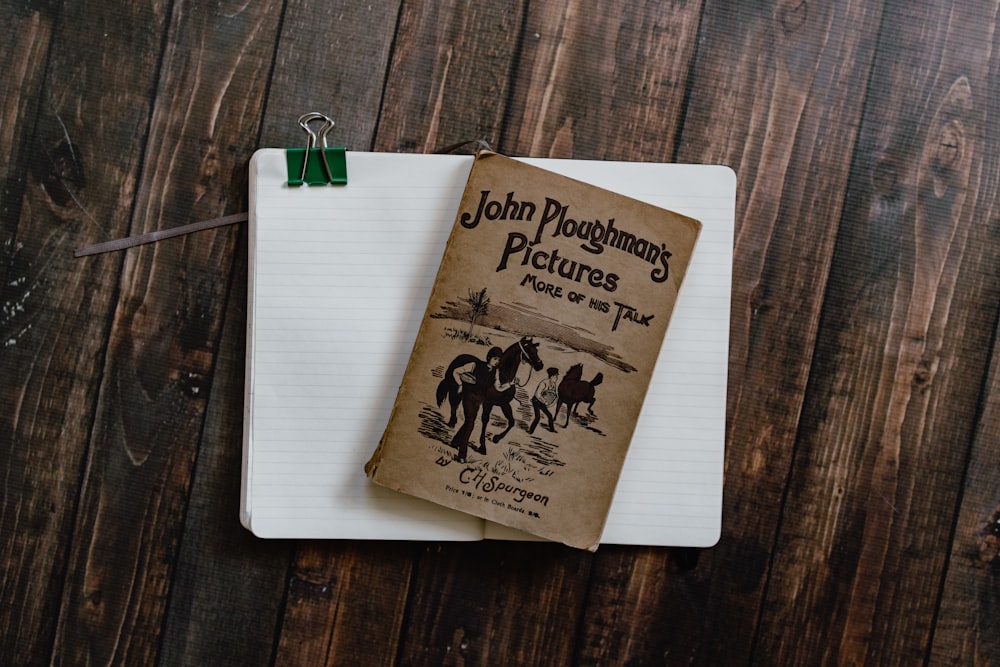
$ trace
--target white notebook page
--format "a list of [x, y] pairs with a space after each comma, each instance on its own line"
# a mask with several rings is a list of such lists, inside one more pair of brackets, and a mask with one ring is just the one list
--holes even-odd
[[[242, 520], [254, 533], [263, 537], [458, 540], [484, 537], [484, 521], [378, 487], [361, 472], [387, 421], [472, 162], [472, 156], [347, 153], [348, 186], [287, 188], [284, 150], [259, 150], [251, 164], [249, 311]], [[530, 163], [700, 219], [704, 226], [682, 289], [625, 464], [602, 542], [699, 546], [713, 545], [720, 531], [735, 183], [733, 172], [725, 167], [528, 159]], [[485, 535], [506, 539], [530, 539], [522, 533], [491, 525]]]

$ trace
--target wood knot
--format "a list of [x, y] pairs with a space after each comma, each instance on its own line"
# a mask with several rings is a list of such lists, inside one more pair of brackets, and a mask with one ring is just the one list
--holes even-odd
[[935, 160], [936, 164], [939, 168], [943, 167], [954, 168], [959, 162], [961, 149], [964, 143], [964, 128], [959, 121], [953, 120], [942, 128], [940, 133]]
[[198, 183], [195, 187], [195, 197], [196, 201], [200, 200], [216, 185], [216, 181], [220, 170], [220, 159], [216, 147], [211, 145], [201, 147], [201, 158]]
[[913, 384], [919, 389], [923, 391], [929, 388], [933, 374], [933, 365], [930, 360], [925, 358], [918, 361], [913, 376]]
[[759, 281], [752, 289], [749, 295], [749, 304], [752, 316], [754, 316], [768, 312], [772, 308], [768, 302], [768, 291], [766, 286]]
[[936, 176], [935, 183], [935, 195], [939, 197], [943, 196], [947, 188], [948, 178], [951, 174], [962, 167], [963, 161], [963, 155], [966, 147], [965, 132], [964, 126], [960, 120], [954, 119], [941, 127], [935, 144], [931, 147], [930, 170]]
[[889, 197], [896, 196], [899, 190], [898, 185], [898, 164], [895, 158], [883, 153], [875, 155], [875, 160], [871, 172], [871, 182], [874, 192], [884, 197]]
[[696, 568], [699, 558], [701, 550], [697, 548], [683, 547], [676, 547], [669, 550], [670, 561], [676, 569], [677, 573], [684, 573], [692, 571]]
[[333, 596], [334, 583], [329, 581], [321, 580], [310, 581], [297, 576], [292, 578], [289, 584], [289, 595], [295, 599], [330, 600]]
[[778, 5], [777, 10], [777, 17], [782, 29], [786, 34], [790, 34], [800, 29], [806, 22], [808, 18], [808, 3], [804, 0], [789, 0]]
[[979, 545], [978, 554], [978, 559], [980, 563], [984, 565], [995, 564], [1000, 564], [1000, 508], [990, 518], [981, 534], [982, 538]]
[[92, 607], [100, 607], [102, 603], [103, 599], [103, 594], [101, 590], [94, 590], [84, 595], [87, 604]]
[[81, 189], [85, 184], [82, 161], [82, 156], [80, 147], [67, 138], [63, 138], [55, 146], [39, 155], [35, 161], [33, 171], [41, 186], [53, 203], [60, 207], [66, 206], [76, 197], [71, 189]]
[[188, 371], [180, 373], [179, 380], [179, 385], [183, 394], [190, 398], [195, 399], [204, 398], [203, 391], [205, 383], [205, 379], [204, 374], [197, 372]]
[[770, 552], [763, 546], [748, 540], [742, 540], [737, 547], [741, 555], [740, 561], [729, 573], [736, 590], [742, 593], [747, 594], [760, 589], [766, 573], [770, 558]]
[[969, 112], [973, 109], [972, 91], [968, 79], [962, 75], [953, 83], [940, 105], [930, 126], [921, 161], [922, 168], [928, 173], [920, 180], [920, 186], [939, 200], [950, 190], [963, 191], [968, 180], [971, 162], [971, 147], [968, 142], [969, 129], [965, 123], [970, 119]]
[[458, 651], [465, 652], [469, 646], [469, 640], [466, 636], [464, 627], [458, 627], [453, 630], [450, 644], [446, 648], [447, 653], [457, 649]]

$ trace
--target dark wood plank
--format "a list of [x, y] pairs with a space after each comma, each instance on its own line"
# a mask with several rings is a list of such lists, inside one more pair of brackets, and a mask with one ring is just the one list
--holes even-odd
[[[502, 543], [452, 544], [426, 549], [414, 576], [399, 659], [405, 664], [472, 664], [565, 662], [572, 656], [574, 620], [584, 595], [587, 557], [572, 553], [576, 565], [569, 570], [560, 556], [567, 551], [564, 547]], [[481, 138], [496, 143], [503, 128], [504, 114], [523, 21], [523, 3], [511, 2], [472, 6], [403, 7], [376, 146], [386, 149], [427, 151], [462, 140]], [[434, 63], [429, 77], [425, 71], [428, 62]]]
[[[214, 366], [237, 231], [222, 229], [176, 238], [126, 253], [90, 450], [75, 531], [80, 537], [72, 547], [55, 646], [55, 661], [69, 663], [148, 664], [156, 659], [177, 549]], [[245, 181], [231, 179], [253, 147], [276, 37], [280, 2], [245, 5], [226, 2], [209, 5], [179, 2], [173, 9], [131, 232], [137, 233], [217, 216], [245, 203]]]
[[996, 434], [1000, 428], [1000, 357], [994, 344], [986, 405], [979, 423], [963, 491], [961, 510], [959, 514], [933, 640], [930, 665], [1000, 665], [1000, 529], [1000, 469], [997, 465], [998, 450]]
[[261, 139], [261, 147], [304, 146], [306, 136], [294, 120], [303, 113], [317, 111], [329, 115], [337, 124], [329, 137], [330, 145], [345, 145], [350, 149], [363, 151], [371, 149], [378, 119], [385, 75], [399, 12], [400, 0], [374, 3], [320, 2], [305, 0], [288, 0], [282, 24], [282, 32], [268, 95], [267, 109]]
[[[366, 625], [369, 618], [393, 618], [404, 606], [410, 555], [334, 542], [309, 544], [295, 557], [290, 581], [281, 552], [294, 546], [288, 543], [261, 544], [233, 522], [234, 515], [223, 518], [232, 522], [226, 529], [244, 532], [242, 537], [232, 536], [250, 547], [240, 555], [253, 554], [253, 563], [227, 567], [230, 558], [216, 548], [209, 554], [218, 537], [198, 525], [203, 521], [213, 525], [221, 520], [206, 511], [205, 517], [191, 517], [184, 541], [195, 539], [190, 551], [192, 567], [204, 568], [208, 559], [212, 568], [196, 574], [191, 582], [192, 607], [184, 612], [184, 626], [175, 633], [190, 650], [184, 657], [202, 663], [216, 653], [210, 643], [211, 629], [194, 629], [204, 613], [215, 614], [224, 606], [231, 611], [233, 600], [218, 602], [216, 596], [246, 583], [239, 581], [247, 570], [268, 591], [278, 582], [288, 600], [277, 619], [270, 605], [252, 626], [261, 628], [257, 643], [276, 641], [277, 661], [301, 664], [306, 655], [321, 665], [329, 649], [332, 660], [339, 655], [376, 655], [374, 641], [366, 641], [364, 633], [343, 630]], [[304, 110], [319, 109], [340, 120], [334, 143], [370, 145], [381, 93], [371, 82], [383, 78], [396, 15], [392, 6], [344, 8], [298, 2], [286, 8], [260, 144], [267, 146], [300, 145], [305, 138], [295, 120]], [[230, 478], [240, 459], [237, 453], [234, 469], [219, 461], [219, 469], [203, 470], [199, 460], [199, 475]], [[335, 600], [329, 595], [311, 595], [320, 569], [325, 583], [339, 592]], [[231, 300], [246, 300], [246, 274], [235, 276]], [[393, 656], [396, 642], [387, 642], [383, 623], [376, 626], [380, 645]], [[243, 645], [244, 664], [271, 658], [271, 650], [255, 655]], [[255, 607], [252, 599], [237, 599], [236, 612], [253, 615]], [[245, 336], [242, 329], [238, 335], [223, 339], [242, 355]], [[219, 503], [236, 502], [239, 490], [227, 485], [232, 498], [219, 498]], [[206, 479], [203, 491], [217, 497], [217, 487]], [[194, 645], [187, 640], [192, 630], [205, 640]], [[365, 581], [344, 594], [347, 581], [357, 582], [366, 577]], [[226, 429], [230, 440], [240, 435], [235, 425]], [[397, 574], [402, 578], [394, 590], [388, 582]], [[230, 310], [237, 320], [245, 325], [243, 314]], [[367, 603], [373, 599], [384, 601], [378, 609]], [[372, 588], [380, 588], [380, 595], [369, 595]], [[223, 400], [232, 402], [233, 394], [224, 394]], [[271, 632], [262, 631], [267, 624], [275, 626]], [[271, 605], [284, 599], [268, 597]], [[398, 619], [389, 632], [398, 632]], [[227, 629], [233, 618], [221, 623]], [[254, 631], [240, 627], [239, 634]]]
[[[494, 136], [499, 132], [507, 76], [516, 43], [519, 22], [506, 5], [452, 7], [450, 3], [404, 6], [395, 40], [375, 146], [380, 150], [424, 151], [465, 139]], [[397, 545], [357, 542], [306, 545], [296, 558], [278, 650], [278, 663], [349, 664], [363, 662], [392, 663], [400, 647], [412, 569], [419, 544]], [[367, 63], [369, 81], [376, 76], [373, 63]], [[347, 116], [373, 114], [360, 107]], [[436, 63], [432, 73], [427, 72], [428, 62]], [[370, 625], [373, 618], [379, 619], [377, 626]], [[470, 95], [482, 102], [469, 101]]]
[[[449, 544], [426, 549], [413, 579], [399, 659], [406, 664], [484, 664], [511, 661], [527, 664], [549, 660], [557, 664], [571, 658], [574, 619], [584, 595], [587, 556], [549, 545], [492, 544]], [[416, 9], [404, 7], [389, 76], [382, 120], [376, 145], [386, 149], [430, 151], [443, 144], [480, 137], [493, 141], [499, 136], [522, 20], [519, 2], [444, 9], [423, 5]], [[430, 76], [421, 72], [429, 61], [435, 63]]]
[[[365, 149], [371, 145], [382, 89], [371, 82], [383, 80], [394, 31], [399, 3], [388, 3], [378, 8], [315, 7], [296, 2], [288, 7], [271, 95], [263, 145], [299, 145], [304, 137], [292, 120], [306, 108], [317, 108], [332, 115], [339, 122], [334, 142]], [[278, 647], [278, 662], [298, 664], [304, 659], [317, 664], [352, 662], [366, 656], [373, 660], [380, 654], [388, 661], [395, 652], [396, 639], [401, 621], [398, 611], [404, 607], [412, 556], [411, 549], [395, 549], [383, 554], [374, 544], [334, 543], [304, 545], [296, 557]], [[370, 642], [364, 632], [343, 632], [342, 627], [363, 627], [371, 616], [383, 619], [376, 628], [377, 642]], [[367, 592], [361, 597], [347, 585], [351, 581]], [[331, 41], [338, 42], [341, 48], [329, 51]], [[371, 600], [381, 601], [381, 608], [372, 609]], [[315, 594], [319, 582], [323, 595]], [[364, 583], [356, 581], [365, 572]], [[312, 100], [322, 100], [317, 107]]]
[[164, 625], [160, 665], [197, 665], [236, 664], [246, 667], [270, 664], [281, 614], [292, 548], [286, 541], [260, 541], [238, 523], [239, 511], [243, 412], [242, 397], [245, 367], [247, 257], [245, 232], [236, 246], [236, 266], [232, 278], [193, 481], [170, 593], [170, 601]]
[[728, 164], [739, 174], [735, 250], [723, 535], [719, 545], [699, 556], [684, 554], [686, 572], [678, 578], [678, 595], [664, 595], [657, 613], [664, 623], [697, 612], [697, 621], [669, 637], [669, 647], [675, 659], [709, 665], [744, 663], [751, 656], [785, 487], [795, 442], [856, 134], [881, 14], [879, 2], [816, 2], [730, 3], [705, 1], [693, 78], [676, 160]]
[[[669, 13], [659, 6], [609, 3], [597, 6], [573, 1], [530, 6], [513, 92], [503, 149], [508, 153], [593, 159], [670, 160], [684, 106], [687, 81], [696, 42], [702, 3], [694, 2], [671, 7]], [[666, 627], [660, 611], [664, 599], [680, 599], [686, 582], [674, 577], [679, 570], [671, 565], [671, 550], [650, 548], [639, 549], [603, 546], [579, 573], [564, 576], [560, 596], [569, 601], [579, 599], [578, 588], [587, 585], [586, 606], [581, 617], [583, 633], [567, 653], [554, 653], [578, 664], [659, 661], [668, 652], [672, 631], [649, 632], [651, 627]], [[569, 632], [569, 626], [548, 622], [547, 632]], [[679, 630], [685, 625], [671, 618], [669, 626]], [[589, 15], [606, 17], [599, 22], [585, 19]], [[527, 654], [539, 661], [545, 653]]]
[[411, 665], [571, 664], [592, 554], [556, 544], [486, 541], [480, 542], [427, 546], [415, 574], [401, 662]]
[[[330, 114], [338, 124], [331, 141], [361, 150], [371, 147], [398, 10], [398, 2], [377, 6], [319, 6], [298, 2], [287, 7], [261, 144], [271, 146], [302, 145], [304, 136], [294, 121], [299, 114], [314, 109]], [[287, 582], [286, 599], [275, 649], [277, 664], [357, 664], [361, 662], [390, 663], [396, 652], [414, 553], [412, 545], [330, 541], [304, 543], [297, 548]]]
[[[187, 517], [163, 651], [165, 663], [210, 664], [223, 659], [245, 665], [270, 663], [280, 628], [288, 637], [297, 633], [319, 637], [328, 629], [321, 609], [314, 618], [301, 613], [301, 605], [293, 604], [297, 611], [285, 614], [283, 599], [300, 589], [293, 574], [291, 590], [287, 591], [295, 546], [292, 542], [258, 540], [236, 522], [240, 478], [232, 473], [240, 468], [244, 358], [245, 350], [246, 252], [245, 238], [241, 237], [226, 317], [198, 465], [192, 488], [193, 501]], [[339, 120], [332, 142], [365, 148], [371, 144], [382, 90], [370, 82], [383, 79], [398, 9], [395, 5], [340, 5], [298, 1], [286, 5], [275, 55], [260, 140], [262, 146], [300, 146], [306, 138], [295, 119], [306, 110], [320, 110]], [[373, 610], [362, 602], [371, 598], [344, 596], [337, 613], [338, 623], [350, 624], [351, 613], [363, 620], [369, 613], [384, 617], [403, 602], [385, 592], [386, 608]], [[388, 579], [379, 572], [370, 583], [388, 591]], [[344, 561], [335, 548], [324, 553], [339, 568]], [[353, 563], [372, 567], [376, 561], [361, 555]], [[304, 644], [292, 641], [294, 663]], [[390, 563], [386, 569], [399, 572], [399, 563]], [[289, 655], [282, 647], [282, 660]], [[356, 607], [347, 603], [357, 598]], [[338, 580], [339, 570], [330, 576]]]
[[701, 577], [690, 574], [696, 566], [707, 567], [706, 557], [697, 549], [620, 546], [600, 547], [593, 564], [581, 634], [577, 640], [575, 664], [588, 665], [619, 664], [690, 664], [697, 656], [689, 648], [690, 636], [699, 637], [704, 630], [706, 585]]
[[[411, 612], [413, 619], [431, 619], [422, 623], [411, 622], [403, 657], [406, 663], [433, 664], [448, 660], [474, 664], [506, 659], [529, 664], [547, 661], [556, 663], [572, 661], [575, 650], [572, 633], [584, 595], [590, 558], [580, 554], [545, 551], [541, 559], [523, 545], [445, 545], [428, 571], [422, 560]], [[649, 134], [658, 136], [659, 146], [646, 146], [644, 157], [669, 153], [673, 132], [665, 129], [674, 121], [669, 113], [649, 126], [646, 135], [629, 126], [626, 116], [650, 100], [637, 81], [647, 78], [678, 92], [674, 99], [654, 98], [657, 104], [673, 103], [673, 116], [679, 115], [685, 85], [667, 85], [670, 74], [687, 70], [683, 63], [663, 60], [663, 54], [685, 50], [681, 46], [693, 43], [694, 34], [684, 32], [684, 25], [697, 24], [697, 6], [675, 18], [679, 34], [667, 49], [658, 42], [645, 68], [637, 67], [627, 48], [614, 55], [618, 69], [608, 69], [602, 57], [611, 60], [610, 44], [629, 44], [637, 25], [656, 33], [669, 31], [661, 25], [651, 26], [627, 10], [620, 24], [611, 21], [600, 36], [584, 31], [568, 35], [550, 25], [577, 21], [568, 14], [580, 9], [572, 6], [535, 10], [527, 17], [521, 56], [528, 63], [549, 59], [541, 66], [519, 63], [521, 85], [512, 92], [514, 110], [506, 125], [524, 128], [518, 116], [534, 112], [545, 154], [558, 154], [551, 144], [561, 145], [574, 155], [600, 153], [613, 158], [634, 154], [636, 144], [648, 140]], [[619, 117], [581, 138], [577, 151], [562, 119], [571, 115], [584, 119], [600, 94], [628, 97], [627, 89], [633, 97], [619, 101]], [[545, 125], [550, 118], [540, 111], [547, 87], [567, 88], [569, 80], [579, 85], [551, 112], [561, 123]], [[508, 152], [521, 153], [537, 152], [521, 138], [503, 145]], [[537, 599], [536, 604], [520, 605], [517, 614], [501, 613], [525, 599]], [[579, 55], [589, 50], [589, 58], [552, 55], [563, 49]], [[552, 78], [540, 74], [555, 62], [560, 63]], [[596, 123], [599, 114], [594, 113], [584, 125]], [[525, 578], [524, 573], [534, 571], [542, 575]], [[632, 618], [625, 616], [620, 623], [627, 626]], [[469, 572], [470, 560], [480, 565]], [[611, 15], [620, 15], [617, 6]]]
[[39, 92], [43, 81], [57, 7], [27, 7], [22, 2], [0, 2], [0, 39], [6, 46], [0, 56], [0, 99], [5, 100], [0, 112], [0, 200], [5, 232], [16, 227], [25, 181], [26, 168], [39, 106]]
[[671, 161], [683, 112], [685, 94], [701, 11], [701, 2], [666, 3], [669, 7], [653, 3], [588, 3], [566, 0], [557, 3], [530, 4], [517, 70], [503, 149], [507, 154], [592, 159]]
[[[993, 3], [965, 3], [945, 8], [936, 3], [888, 4], [846, 212], [840, 227], [844, 239], [834, 259], [830, 292], [820, 334], [810, 402], [806, 409], [761, 634], [761, 656], [768, 661], [914, 664], [926, 656], [982, 379], [997, 312], [999, 249], [982, 227], [978, 204], [985, 153], [985, 108], [989, 87]], [[776, 631], [791, 626], [804, 628], [794, 638]], [[937, 35], [932, 49], [923, 42], [927, 34]], [[827, 618], [823, 625], [807, 622], [818, 614]]]
[[[984, 395], [979, 405], [981, 410], [961, 492], [961, 507], [957, 514], [931, 649], [931, 664], [972, 665], [1000, 665], [1000, 467], [996, 464], [1000, 451], [996, 435], [1000, 430], [1000, 391], [1000, 357], [994, 332], [990, 369], [984, 385]], [[1000, 36], [994, 32], [989, 52], [989, 69], [975, 69], [982, 77], [973, 90], [977, 110], [981, 110], [979, 137], [974, 135], [979, 186], [968, 244], [972, 265], [988, 267], [1000, 252], [997, 247], [1000, 240], [1000, 165], [994, 157], [1000, 152], [1000, 134], [996, 130], [1000, 111]], [[985, 296], [984, 301], [992, 305], [998, 303], [998, 294]], [[985, 44], [977, 41], [974, 47], [982, 58]], [[985, 330], [996, 325], [985, 321], [976, 325]], [[970, 24], [966, 29], [971, 32], [981, 27]], [[998, 275], [995, 266], [989, 277]]]
[[434, 3], [419, 2], [403, 4], [386, 85], [386, 90], [375, 146], [376, 150], [392, 152], [430, 152], [459, 142], [484, 139], [495, 145], [499, 140], [509, 88], [511, 68], [517, 49], [525, 3], [521, 0], [471, 4], [448, 0]]
[[[73, 258], [72, 248], [126, 232], [150, 107], [148, 92], [152, 87], [166, 18], [160, 5], [109, 7], [100, 2], [69, 2], [62, 8], [59, 28], [52, 33], [57, 7], [4, 4], [4, 116], [0, 130], [4, 185], [2, 206], [4, 257], [0, 337], [3, 346], [0, 391], [6, 409], [0, 411], [0, 430], [4, 434], [0, 470], [4, 485], [0, 523], [4, 604], [0, 606], [0, 662], [7, 664], [48, 664], [55, 630], [92, 415], [98, 392], [121, 258], [110, 256], [82, 262]], [[49, 71], [39, 95], [42, 71]], [[51, 58], [46, 59], [51, 34]]]
[[404, 619], [405, 597], [410, 585], [412, 565], [418, 545], [414, 543], [347, 541], [306, 542], [298, 550], [288, 586], [284, 620], [276, 660], [278, 665], [324, 665], [393, 664], [398, 647]]

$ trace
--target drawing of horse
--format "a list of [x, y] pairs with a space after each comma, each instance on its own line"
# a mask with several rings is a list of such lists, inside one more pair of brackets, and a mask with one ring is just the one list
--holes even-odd
[[558, 400], [553, 415], [558, 418], [560, 407], [565, 404], [567, 409], [567, 415], [564, 427], [568, 427], [571, 414], [575, 414], [579, 403], [587, 403], [589, 415], [594, 415], [593, 410], [595, 399], [595, 387], [603, 382], [603, 373], [598, 372], [591, 381], [582, 381], [582, 363], [572, 365], [558, 386]]
[[449, 427], [457, 423], [457, 404], [462, 403], [464, 420], [453, 441], [462, 450], [461, 443], [467, 443], [472, 431], [477, 410], [482, 406], [481, 429], [479, 440], [481, 453], [486, 454], [485, 440], [487, 427], [493, 407], [499, 406], [506, 421], [505, 429], [492, 437], [492, 442], [497, 443], [511, 430], [515, 422], [510, 404], [518, 386], [522, 386], [529, 380], [517, 381], [517, 373], [521, 363], [527, 363], [531, 370], [539, 371], [545, 368], [537, 353], [538, 343], [527, 337], [523, 337], [502, 351], [495, 373], [500, 384], [514, 383], [503, 391], [498, 391], [492, 384], [484, 390], [467, 389], [460, 393], [458, 384], [454, 381], [454, 370], [473, 362], [484, 363], [472, 354], [460, 354], [450, 363], [436, 391], [437, 404], [439, 408], [447, 397], [450, 407]]

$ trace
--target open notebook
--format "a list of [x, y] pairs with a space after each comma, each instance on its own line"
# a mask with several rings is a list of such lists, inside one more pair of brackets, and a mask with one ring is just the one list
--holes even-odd
[[[364, 477], [363, 467], [386, 424], [473, 160], [472, 156], [347, 152], [348, 185], [288, 188], [284, 150], [266, 148], [255, 153], [250, 166], [249, 297], [241, 520], [256, 536], [277, 538], [423, 539], [428, 540], [535, 539], [526, 534], [376, 486]], [[524, 159], [532, 164], [699, 219], [704, 226], [663, 346], [612, 504], [602, 543], [701, 546], [714, 545], [720, 533], [736, 176], [727, 167], [544, 159]]]

